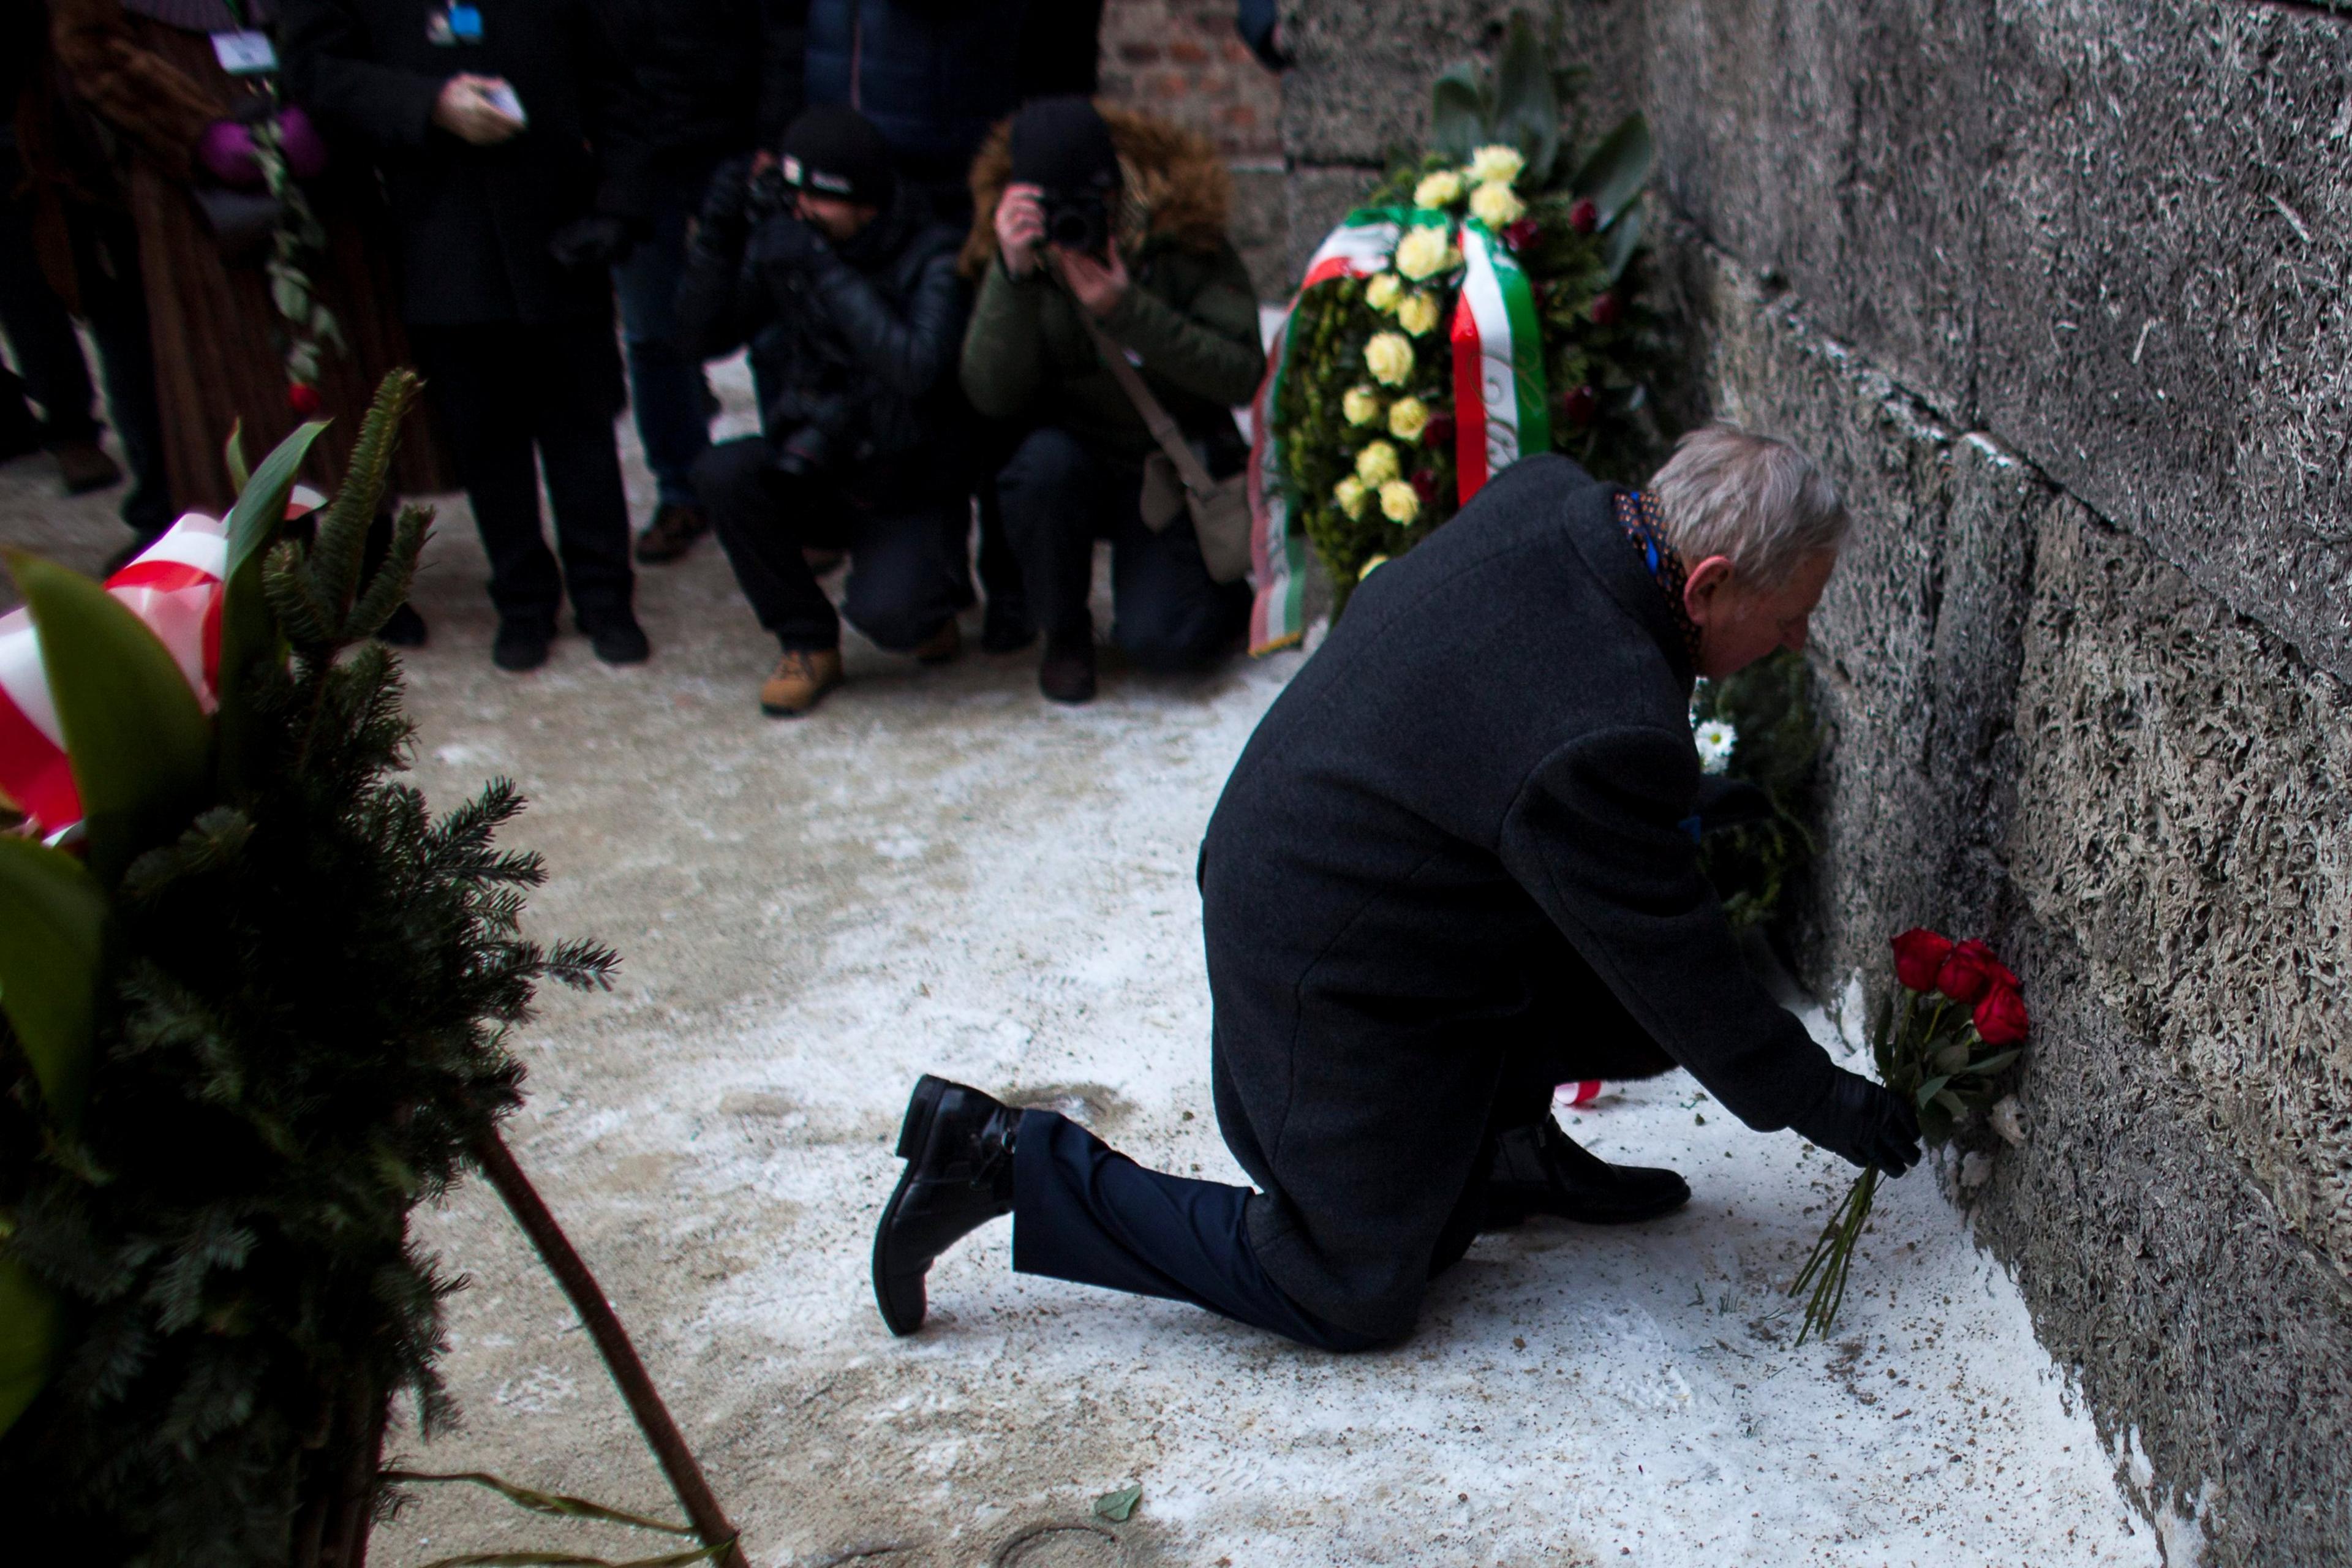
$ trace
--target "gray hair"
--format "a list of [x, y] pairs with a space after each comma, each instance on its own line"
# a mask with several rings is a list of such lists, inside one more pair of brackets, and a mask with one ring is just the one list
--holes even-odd
[[1835, 487], [1804, 453], [1785, 441], [1749, 434], [1728, 425], [1714, 425], [1682, 436], [1672, 457], [1651, 481], [1668, 541], [1690, 566], [1711, 556], [1728, 557], [1737, 578], [1757, 587], [1775, 587], [1787, 581], [1806, 559], [1839, 548], [1848, 530], [1848, 514]]

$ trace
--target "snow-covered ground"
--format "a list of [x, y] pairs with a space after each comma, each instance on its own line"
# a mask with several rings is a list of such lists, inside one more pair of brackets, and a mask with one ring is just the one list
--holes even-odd
[[[518, 679], [490, 670], [480, 559], [461, 501], [448, 505], [419, 598], [436, 640], [412, 660], [421, 783], [444, 807], [493, 772], [518, 777], [535, 804], [514, 837], [550, 857], [536, 930], [605, 937], [625, 956], [617, 993], [555, 997], [520, 1039], [532, 1093], [509, 1138], [621, 1310], [759, 1564], [1294, 1564], [2156, 1563], [2159, 1544], [2063, 1377], [2037, 1347], [2019, 1296], [1923, 1173], [1885, 1190], [1835, 1339], [1798, 1348], [1786, 1286], [1850, 1173], [1790, 1135], [1751, 1135], [1678, 1074], [1566, 1120], [1601, 1155], [1681, 1169], [1697, 1194], [1686, 1211], [1644, 1227], [1589, 1231], [1541, 1221], [1486, 1240], [1435, 1288], [1415, 1340], [1373, 1356], [1327, 1357], [1184, 1308], [1010, 1274], [1004, 1226], [978, 1235], [935, 1270], [931, 1324], [907, 1342], [884, 1332], [867, 1293], [869, 1233], [898, 1168], [889, 1143], [914, 1076], [932, 1069], [1068, 1110], [1146, 1163], [1239, 1180], [1213, 1128], [1192, 854], [1226, 768], [1298, 655], [1172, 682], [1109, 672], [1101, 701], [1076, 711], [1043, 703], [1025, 654], [929, 670], [854, 647], [851, 683], [803, 722], [761, 719], [751, 696], [772, 657], [712, 546], [640, 578], [654, 662], [615, 672], [567, 637], [548, 670]], [[422, 1223], [420, 1238], [474, 1282], [451, 1302], [447, 1378], [467, 1417], [453, 1436], [394, 1444], [418, 1468], [476, 1469], [671, 1517], [677, 1513], [566, 1306], [488, 1194], [469, 1187]], [[430, 1489], [378, 1535], [375, 1563], [403, 1568], [457, 1552], [563, 1548], [617, 1558], [661, 1552], [661, 1540], [520, 1514], [473, 1489]], [[0, 527], [68, 555], [110, 543], [98, 503], [42, 500], [43, 471], [0, 469]], [[1144, 1494], [1129, 1523], [1092, 1522], [1090, 1500], [1132, 1481]], [[740, 375], [722, 387], [740, 427]]]

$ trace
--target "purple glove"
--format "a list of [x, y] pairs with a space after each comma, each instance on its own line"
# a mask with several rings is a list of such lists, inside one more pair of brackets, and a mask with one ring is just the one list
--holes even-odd
[[250, 188], [264, 183], [248, 128], [236, 121], [224, 119], [211, 122], [201, 134], [195, 148], [196, 161], [215, 179], [226, 186]]
[[312, 122], [299, 107], [289, 105], [278, 113], [278, 125], [288, 169], [295, 178], [304, 180], [314, 178], [325, 170], [329, 158], [327, 147]]

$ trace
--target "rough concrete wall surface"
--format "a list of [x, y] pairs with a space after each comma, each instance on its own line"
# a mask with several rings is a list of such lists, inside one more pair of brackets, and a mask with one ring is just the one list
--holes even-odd
[[[1858, 525], [1815, 626], [1825, 773], [1820, 872], [1803, 958], [1817, 990], [1866, 1010], [1893, 931], [1921, 921], [1991, 936], [2028, 981], [2038, 1030], [2018, 1091], [2026, 1142], [2014, 1150], [1976, 1127], [1945, 1177], [2023, 1285], [2046, 1345], [2078, 1375], [2176, 1563], [2352, 1564], [2352, 1037], [2344, 1023], [2352, 962], [2352, 26], [2342, 6], [2153, 0], [1623, 1], [1562, 10], [1614, 110], [1621, 89], [1658, 132], [1662, 293], [1694, 326], [1689, 381], [1669, 403], [1791, 437], [1837, 477]], [[1415, 125], [1429, 67], [1492, 42], [1500, 7], [1301, 0], [1302, 64], [1285, 101], [1295, 249], [1392, 134]]]

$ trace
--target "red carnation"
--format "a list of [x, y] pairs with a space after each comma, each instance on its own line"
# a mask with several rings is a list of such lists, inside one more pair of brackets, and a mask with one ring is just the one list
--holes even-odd
[[1580, 200], [1573, 204], [1569, 214], [1569, 224], [1578, 235], [1590, 235], [1595, 232], [1599, 225], [1599, 215], [1597, 205], [1589, 198]]
[[1563, 411], [1570, 425], [1580, 426], [1590, 425], [1596, 416], [1599, 409], [1599, 397], [1596, 390], [1588, 384], [1578, 386], [1563, 399]]
[[1451, 415], [1438, 414], [1431, 416], [1425, 425], [1422, 436], [1423, 442], [1431, 448], [1444, 450], [1453, 446], [1456, 434], [1456, 423]]
[[1957, 943], [1941, 966], [1936, 978], [1936, 988], [1948, 997], [1965, 1005], [1975, 1005], [2005, 978], [2008, 984], [2015, 986], [2015, 977], [2000, 965], [1987, 944], [1973, 939]]
[[321, 399], [316, 387], [309, 384], [297, 382], [289, 384], [287, 395], [289, 407], [299, 416], [306, 417], [318, 412], [321, 405]]
[[1622, 316], [1622, 300], [1612, 291], [1604, 291], [1594, 298], [1590, 309], [1591, 318], [1596, 325], [1606, 327], [1614, 324]]
[[1925, 993], [1936, 989], [1937, 974], [1956, 946], [1951, 939], [1924, 928], [1914, 928], [1892, 939], [1897, 979], [1909, 990]]
[[2014, 1046], [2026, 1038], [2031, 1022], [2020, 991], [2012, 984], [1996, 984], [1976, 1005], [1973, 1016], [1978, 1034], [1988, 1045]]
[[1425, 507], [1434, 503], [1439, 493], [1438, 479], [1433, 470], [1423, 468], [1414, 471], [1410, 477], [1409, 482], [1422, 503]]
[[1523, 217], [1509, 225], [1503, 230], [1502, 237], [1507, 246], [1515, 252], [1523, 250], [1538, 237], [1540, 227], [1533, 217]]

